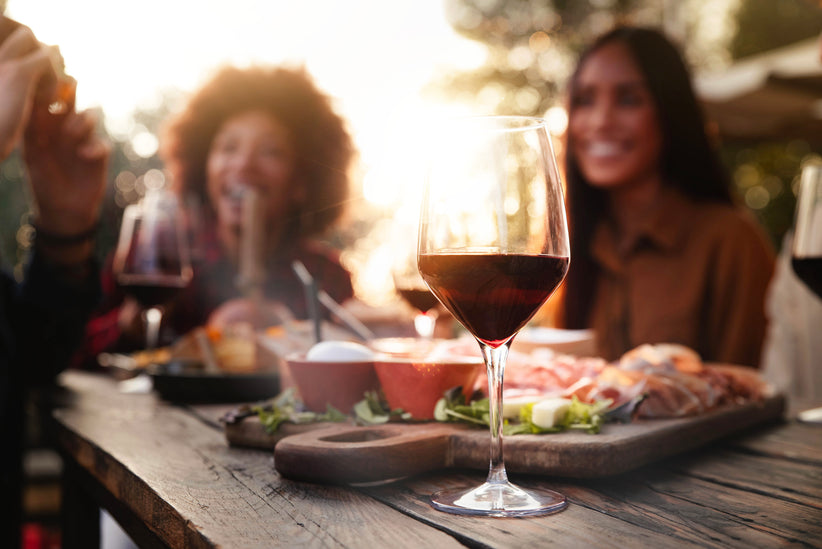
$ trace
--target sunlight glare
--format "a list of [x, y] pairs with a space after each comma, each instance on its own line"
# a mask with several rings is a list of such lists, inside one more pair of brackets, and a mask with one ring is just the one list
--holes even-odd
[[[447, 98], [425, 95], [426, 86], [443, 75], [476, 69], [485, 63], [488, 52], [484, 45], [457, 35], [446, 19], [447, 2], [443, 0], [359, 0], [350, 3], [337, 0], [235, 0], [229, 3], [216, 0], [142, 0], [136, 3], [105, 0], [8, 0], [6, 15], [30, 26], [41, 42], [59, 45], [68, 73], [77, 79], [77, 108], [101, 108], [106, 128], [114, 139], [128, 142], [124, 149], [130, 161], [138, 163], [157, 152], [157, 139], [132, 117], [138, 108], [143, 115], [177, 111], [178, 101], [199, 87], [221, 66], [278, 65], [305, 67], [349, 126], [358, 154], [353, 194], [407, 227], [404, 232], [413, 235], [424, 181], [423, 146], [427, 146], [436, 130], [431, 122], [442, 117], [489, 113], [506, 89], [487, 90], [480, 101], [470, 106], [449, 103]], [[356, 292], [367, 299], [393, 292], [390, 278], [385, 282], [392, 246], [383, 242], [390, 229], [374, 228], [373, 233], [357, 241], [356, 247], [344, 250], [343, 261], [355, 274]], [[123, 207], [144, 193], [145, 177], [129, 173], [120, 179], [114, 202]]]
[[123, 124], [110, 119], [128, 118], [136, 107], [152, 109], [165, 98], [157, 92], [174, 88], [189, 93], [222, 65], [280, 64], [305, 66], [350, 124], [362, 157], [371, 163], [373, 145], [385, 139], [385, 121], [419, 106], [422, 88], [441, 73], [478, 67], [485, 61], [486, 49], [478, 43], [459, 37], [445, 20], [445, 7], [441, 1], [407, 1], [360, 0], [352, 3], [333, 0], [304, 0], [299, 2], [236, 0], [229, 4], [212, 0], [191, 3], [187, 0], [144, 0], [136, 3], [105, 0], [8, 0], [7, 15], [32, 27], [41, 42], [59, 45], [66, 62], [66, 71], [78, 80], [77, 108], [103, 107], [108, 129], [124, 135]]
[[404, 112], [396, 114], [392, 120], [385, 119], [382, 124], [383, 133], [373, 133], [373, 141], [368, 140], [369, 136], [362, 136], [363, 156], [362, 160], [366, 170], [363, 182], [363, 194], [367, 201], [373, 205], [389, 209], [396, 209], [401, 205], [410, 203], [418, 205], [422, 196], [426, 159], [431, 143], [436, 140], [438, 132], [437, 127], [441, 119], [454, 118], [478, 113], [463, 105], [417, 101], [408, 105]]
[[560, 106], [554, 106], [547, 110], [544, 116], [550, 133], [555, 136], [563, 135], [568, 125], [568, 116], [566, 110]]
[[134, 135], [131, 140], [131, 144], [134, 151], [137, 155], [143, 158], [148, 158], [152, 156], [157, 152], [159, 144], [157, 137], [147, 130], [143, 129]]

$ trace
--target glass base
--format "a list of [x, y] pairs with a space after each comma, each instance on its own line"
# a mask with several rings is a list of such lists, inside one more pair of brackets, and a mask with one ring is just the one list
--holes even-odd
[[544, 515], [559, 512], [568, 505], [565, 496], [554, 491], [541, 489], [524, 490], [510, 483], [492, 483], [486, 482], [479, 487], [467, 490], [437, 492], [431, 496], [431, 504], [435, 509], [453, 514], [498, 517], [516, 517]]

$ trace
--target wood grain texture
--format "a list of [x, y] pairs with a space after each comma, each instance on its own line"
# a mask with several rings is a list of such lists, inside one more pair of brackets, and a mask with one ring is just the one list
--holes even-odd
[[706, 481], [691, 475], [680, 475], [673, 473], [666, 467], [644, 469], [642, 474], [633, 473], [602, 481], [591, 480], [564, 489], [574, 491], [583, 486], [591, 491], [584, 494], [574, 492], [582, 504], [609, 509], [611, 514], [631, 524], [669, 533], [672, 537], [707, 547], [776, 547], [803, 540], [811, 544], [820, 538], [819, 511], [800, 503], [786, 501], [765, 492], [764, 488], [756, 484], [756, 477], [751, 477], [748, 483], [757, 488], [752, 491], [731, 486], [723, 482]]
[[[510, 547], [541, 546], [548, 540], [556, 547], [649, 547], [662, 548], [693, 547], [737, 548], [790, 546], [815, 548], [822, 535], [819, 506], [822, 502], [819, 475], [811, 473], [812, 484], [804, 489], [806, 496], [785, 498], [785, 494], [799, 487], [789, 479], [796, 473], [782, 471], [776, 466], [774, 482], [760, 477], [761, 466], [749, 469], [746, 463], [736, 462], [736, 454], [706, 449], [683, 458], [675, 458], [641, 470], [603, 479], [564, 480], [512, 475], [512, 481], [523, 487], [540, 487], [556, 490], [568, 496], [569, 509], [556, 515], [528, 519], [518, 524], [515, 542], [490, 519], [467, 523], [459, 518], [443, 517], [426, 504], [429, 494], [446, 486], [465, 487], [478, 484], [484, 480], [483, 475], [464, 472], [438, 472], [404, 481], [400, 487], [387, 486], [364, 489], [367, 493], [404, 512], [413, 514], [423, 520], [435, 520], [457, 537], [486, 540], [492, 547]], [[728, 468], [736, 467], [735, 478], [709, 478], [717, 473], [718, 464]], [[782, 493], [770, 490], [769, 483], [787, 482]]]
[[600, 508], [583, 504], [562, 483], [540, 480], [529, 480], [519, 477], [512, 479], [521, 486], [537, 486], [561, 491], [569, 497], [569, 506], [563, 511], [553, 515], [523, 519], [469, 518], [442, 513], [432, 509], [428, 503], [430, 493], [442, 489], [453, 489], [478, 485], [485, 479], [482, 474], [455, 471], [444, 473], [435, 473], [403, 482], [399, 487], [391, 486], [362, 489], [372, 496], [397, 509], [426, 521], [433, 521], [443, 529], [459, 539], [470, 540], [482, 540], [484, 547], [516, 548], [529, 547], [555, 547], [568, 548], [591, 547], [689, 547], [686, 542], [671, 540], [667, 531], [656, 531], [653, 527], [643, 528], [625, 522], [621, 517], [610, 514], [607, 508]]
[[810, 509], [817, 509], [822, 519], [822, 470], [820, 466], [763, 456], [751, 455], [723, 447], [708, 454], [699, 454], [697, 460], [690, 456], [671, 463], [671, 470], [683, 474], [702, 480], [749, 492], [759, 493], [785, 501], [806, 506]]
[[325, 547], [388, 546], [411, 543], [420, 546], [460, 546], [452, 538], [432, 528], [421, 528], [417, 522], [355, 491], [334, 487], [322, 487], [283, 480], [274, 470], [271, 453], [227, 447], [221, 431], [208, 426], [184, 409], [160, 402], [152, 395], [125, 395], [117, 393], [113, 384], [95, 377], [75, 373], [62, 379], [71, 392], [69, 404], [55, 412], [59, 441], [63, 451], [96, 478], [115, 497], [121, 501], [163, 541], [173, 547]]
[[814, 465], [822, 466], [822, 452], [820, 452], [820, 443], [822, 443], [822, 425], [816, 424], [805, 424], [794, 421], [787, 424], [776, 425], [763, 431], [757, 431], [749, 435], [741, 436], [733, 441], [733, 446], [742, 451], [795, 461], [799, 461]]
[[[69, 398], [55, 414], [60, 445], [78, 485], [101, 487], [88, 492], [99, 502], [115, 501], [120, 516], [152, 533], [147, 548], [160, 543], [175, 547], [211, 548], [282, 547], [500, 547], [599, 547], [680, 548], [819, 547], [822, 531], [822, 427], [783, 422], [752, 428], [625, 472], [601, 478], [572, 478], [511, 472], [511, 480], [522, 486], [554, 489], [568, 496], [569, 508], [555, 515], [517, 519], [463, 517], [435, 511], [429, 504], [429, 494], [442, 489], [473, 486], [483, 482], [486, 472], [457, 468], [441, 469], [382, 485], [359, 488], [286, 480], [276, 472], [272, 451], [230, 446], [216, 419], [218, 408], [172, 406], [150, 395], [120, 395], [111, 379], [73, 372], [63, 376]], [[487, 433], [481, 429], [476, 432], [487, 453]], [[357, 444], [345, 435], [339, 444]]]

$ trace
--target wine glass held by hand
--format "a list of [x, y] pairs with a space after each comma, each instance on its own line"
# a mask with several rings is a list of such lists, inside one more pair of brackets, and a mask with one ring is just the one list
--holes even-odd
[[445, 138], [432, 152], [421, 213], [418, 247], [418, 268], [424, 280], [440, 301], [477, 340], [486, 363], [489, 385], [491, 445], [489, 474], [485, 483], [474, 489], [433, 494], [432, 506], [451, 513], [506, 517], [548, 514], [565, 508], [565, 496], [549, 490], [526, 491], [509, 483], [504, 466], [501, 410], [504, 367], [512, 340], [562, 282], [569, 265], [569, 240], [562, 189], [549, 136], [543, 120], [525, 117], [477, 117], [458, 120], [439, 133]]
[[803, 169], [800, 184], [800, 190], [797, 201], [791, 263], [796, 274], [816, 295], [822, 298], [822, 165], [808, 165]]
[[163, 307], [188, 285], [193, 274], [189, 256], [188, 243], [176, 195], [160, 190], [151, 190], [140, 204], [128, 206], [124, 212], [119, 239], [113, 262], [113, 269], [119, 286], [143, 307], [146, 330], [146, 347], [152, 348], [157, 346]]

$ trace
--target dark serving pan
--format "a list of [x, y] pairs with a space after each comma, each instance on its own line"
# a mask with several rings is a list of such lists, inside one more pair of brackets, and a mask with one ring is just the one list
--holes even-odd
[[230, 373], [225, 372], [213, 373], [207, 372], [198, 364], [181, 361], [173, 361], [166, 364], [154, 365], [146, 369], [152, 379], [155, 391], [165, 400], [182, 403], [236, 403], [265, 400], [276, 396], [280, 390], [279, 376], [277, 372]]

